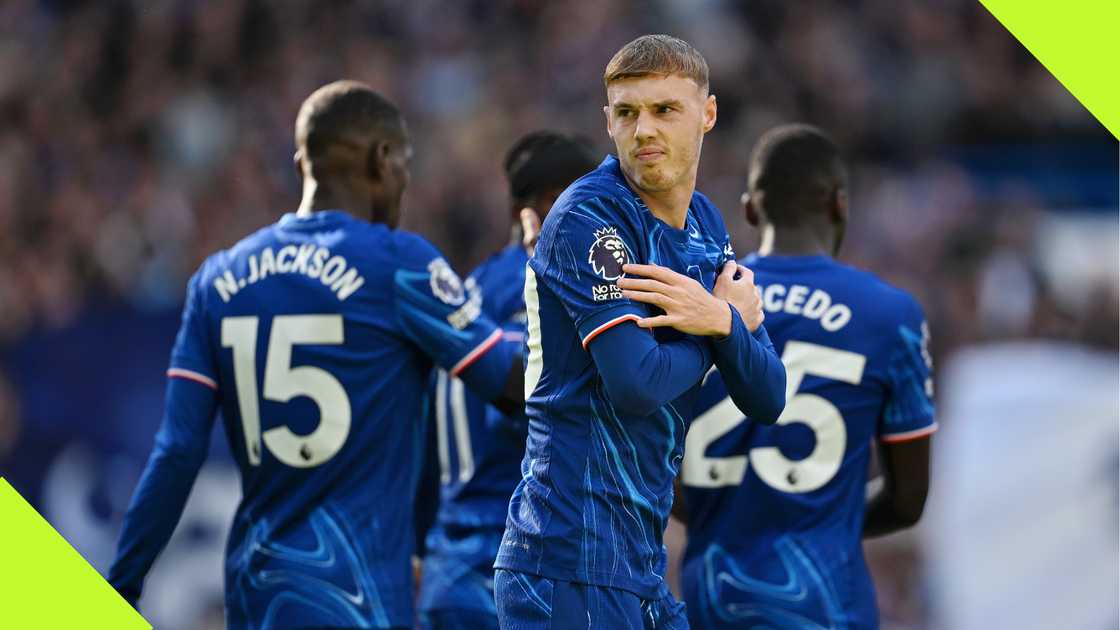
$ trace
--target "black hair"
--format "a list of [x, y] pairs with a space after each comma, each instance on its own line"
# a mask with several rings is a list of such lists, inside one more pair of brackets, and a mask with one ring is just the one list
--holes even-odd
[[765, 133], [754, 146], [751, 158], [749, 191], [765, 193], [761, 196], [762, 210], [770, 222], [777, 226], [791, 226], [799, 224], [801, 215], [822, 213], [827, 210], [834, 192], [847, 186], [847, 172], [837, 146], [829, 136], [816, 127], [805, 124], [791, 124], [777, 127]]
[[588, 142], [581, 138], [550, 131], [536, 131], [523, 136], [508, 151], [503, 162], [503, 167], [510, 186], [511, 197], [518, 201], [528, 201], [531, 197], [550, 190], [563, 189], [580, 177], [595, 169], [597, 164]]
[[396, 106], [365, 84], [349, 80], [334, 82], [318, 89], [304, 101], [298, 114], [295, 133], [296, 146], [305, 151], [309, 160], [321, 155], [332, 144], [358, 145], [363, 136], [371, 135], [377, 140], [400, 142], [405, 138], [403, 118]]

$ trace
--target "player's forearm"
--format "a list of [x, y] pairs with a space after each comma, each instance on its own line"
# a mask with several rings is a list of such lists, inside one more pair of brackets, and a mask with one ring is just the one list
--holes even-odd
[[140, 597], [143, 581], [155, 558], [167, 544], [178, 522], [194, 481], [206, 455], [216, 398], [214, 392], [202, 385], [173, 378], [169, 380], [166, 414], [157, 437], [155, 446], [126, 513], [115, 559], [109, 573], [109, 581], [127, 601], [134, 605]]
[[588, 346], [612, 402], [619, 409], [635, 415], [648, 415], [682, 395], [700, 381], [711, 365], [711, 354], [705, 343], [690, 337], [672, 343], [658, 344], [652, 335], [628, 321], [609, 329], [598, 337]]
[[732, 321], [731, 334], [722, 339], [712, 339], [714, 361], [725, 383], [730, 396], [740, 410], [752, 420], [766, 424], [774, 424], [783, 410], [785, 403], [786, 376], [785, 369], [777, 355], [764, 326], [760, 326], [753, 334], [747, 329], [737, 311], [732, 307]]
[[920, 483], [895, 483], [898, 479], [891, 470], [891, 461], [885, 462], [887, 469], [884, 473], [884, 484], [882, 489], [867, 501], [863, 531], [863, 538], [871, 538], [890, 534], [914, 526], [921, 519], [927, 494], [927, 486]]
[[902, 442], [883, 444], [880, 451], [884, 482], [883, 489], [868, 500], [863, 533], [864, 538], [885, 535], [915, 525], [921, 517], [928, 494], [929, 484], [929, 461], [930, 439], [926, 437]]
[[892, 492], [884, 490], [872, 498], [867, 504], [862, 537], [869, 538], [882, 536], [913, 527], [920, 519], [924, 500], [917, 506], [908, 506], [899, 501]]

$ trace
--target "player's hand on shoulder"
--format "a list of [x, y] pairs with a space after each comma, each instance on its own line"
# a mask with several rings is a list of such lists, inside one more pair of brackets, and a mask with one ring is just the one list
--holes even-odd
[[715, 297], [725, 301], [735, 307], [749, 331], [754, 332], [764, 322], [764, 315], [761, 291], [755, 284], [753, 278], [753, 272], [749, 269], [732, 261], [728, 261], [721, 272], [716, 281], [713, 291]]
[[702, 336], [727, 336], [731, 330], [731, 316], [727, 302], [712, 295], [696, 280], [667, 268], [655, 265], [629, 264], [622, 267], [627, 276], [619, 279], [617, 283], [625, 298], [660, 307], [666, 314], [639, 319], [638, 326], [649, 328], [669, 326], [687, 334]]

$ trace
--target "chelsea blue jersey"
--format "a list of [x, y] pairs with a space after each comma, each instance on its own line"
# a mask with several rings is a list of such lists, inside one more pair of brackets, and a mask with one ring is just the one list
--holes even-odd
[[792, 257], [773, 256], [744, 258], [762, 292], [767, 330], [787, 369], [787, 406], [775, 426], [749, 422], [730, 400], [717, 371], [709, 375], [702, 389], [698, 415], [690, 427], [682, 473], [689, 537], [682, 574], [690, 619], [695, 627], [872, 628], [879, 626], [873, 585], [863, 557], [861, 541], [869, 463], [874, 444], [925, 437], [935, 430], [928, 328], [919, 304], [910, 296], [873, 276], [822, 256]]
[[243, 496], [229, 537], [226, 562], [227, 620], [230, 627], [411, 626], [412, 620], [412, 503], [421, 446], [422, 399], [433, 364], [461, 376], [486, 395], [496, 395], [506, 382], [511, 359], [488, 351], [498, 346], [503, 332], [481, 314], [477, 287], [464, 285], [432, 245], [419, 236], [331, 211], [304, 217], [289, 215], [208, 259], [192, 280], [182, 326], [172, 354], [170, 376], [194, 380], [217, 390], [224, 427], [241, 472]]
[[[440, 480], [440, 502], [436, 523], [442, 526], [502, 528], [509, 498], [520, 476], [518, 464], [524, 451], [524, 418], [510, 418], [465, 387], [461, 380], [440, 369], [435, 376], [435, 386], [431, 396]], [[521, 244], [512, 244], [485, 261], [466, 280], [466, 286], [477, 286], [483, 298], [481, 308], [485, 315], [501, 325], [505, 342], [519, 345], [524, 341], [525, 317], [523, 291], [527, 253]]]
[[[473, 610], [496, 614], [492, 584], [493, 565], [504, 527], [509, 499], [520, 477], [520, 463], [525, 447], [525, 416], [508, 416], [472, 392], [463, 382], [440, 368], [434, 376], [429, 431], [435, 433], [435, 452], [428, 451], [439, 476], [439, 502], [435, 523], [426, 536], [424, 566], [418, 606], [424, 615], [433, 610]], [[524, 277], [528, 254], [521, 244], [515, 242], [483, 262], [465, 282], [479, 287], [483, 296], [482, 312], [502, 325], [504, 341], [522, 348], [525, 334]]]
[[[556, 579], [628, 590], [646, 599], [657, 599], [663, 586], [665, 558], [662, 539], [673, 498], [673, 485], [683, 452], [686, 420], [694, 405], [699, 382], [676, 400], [643, 417], [625, 413], [613, 406], [587, 347], [598, 334], [616, 324], [652, 315], [654, 310], [623, 297], [616, 283], [626, 262], [658, 264], [694, 278], [710, 290], [723, 263], [731, 257], [729, 237], [718, 210], [700, 193], [693, 194], [683, 230], [672, 228], [655, 217], [626, 183], [617, 159], [610, 155], [596, 170], [576, 181], [560, 196], [544, 222], [536, 252], [527, 266], [525, 288], [529, 354], [525, 380], [528, 438], [519, 482], [509, 505], [506, 532], [494, 567]], [[670, 329], [656, 329], [658, 342], [680, 339], [682, 334]], [[619, 356], [615, 358], [622, 367], [635, 357]]]

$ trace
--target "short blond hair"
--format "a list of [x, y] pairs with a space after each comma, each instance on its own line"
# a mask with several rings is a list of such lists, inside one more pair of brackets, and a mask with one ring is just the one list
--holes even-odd
[[612, 58], [606, 67], [603, 78], [605, 87], [617, 80], [653, 75], [678, 75], [691, 79], [706, 91], [709, 84], [709, 70], [707, 62], [698, 50], [684, 40], [666, 34], [652, 34], [638, 37], [621, 48]]

